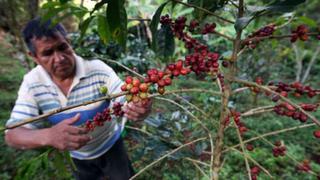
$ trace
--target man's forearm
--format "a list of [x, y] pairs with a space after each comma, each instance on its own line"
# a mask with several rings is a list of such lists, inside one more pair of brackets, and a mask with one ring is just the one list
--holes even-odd
[[42, 129], [36, 130], [28, 129], [23, 127], [19, 127], [11, 130], [6, 131], [5, 137], [6, 143], [10, 146], [20, 149], [29, 149], [41, 147], [50, 145], [49, 144], [49, 129]]

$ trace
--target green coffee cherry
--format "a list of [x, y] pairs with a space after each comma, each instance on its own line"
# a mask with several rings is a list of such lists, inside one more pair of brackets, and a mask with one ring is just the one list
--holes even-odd
[[105, 86], [101, 86], [100, 89], [100, 93], [101, 93], [106, 95], [108, 92], [108, 88]]

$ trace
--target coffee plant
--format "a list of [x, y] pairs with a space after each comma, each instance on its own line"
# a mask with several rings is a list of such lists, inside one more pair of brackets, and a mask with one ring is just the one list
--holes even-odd
[[[152, 35], [151, 47], [158, 53], [159, 48], [183, 44], [183, 50], [175, 55], [169, 53], [161, 54], [162, 63], [150, 68], [144, 72], [138, 72], [95, 52], [90, 54], [109, 63], [114, 63], [123, 67], [130, 72], [124, 78], [124, 83], [121, 88], [122, 92], [117, 94], [109, 94], [105, 87], [101, 87], [101, 92], [107, 96], [93, 101], [109, 100], [121, 96], [125, 96], [127, 103], [145, 103], [153, 98], [154, 106], [163, 101], [180, 110], [173, 113], [171, 119], [176, 121], [177, 129], [171, 128], [168, 124], [159, 122], [155, 119], [165, 119], [166, 113], [160, 108], [156, 110], [155, 115], [145, 119], [146, 123], [155, 127], [154, 134], [149, 133], [144, 125], [132, 126], [135, 122], [129, 122], [128, 127], [147, 136], [157, 136], [157, 141], [165, 143], [167, 147], [158, 147], [155, 151], [164, 148], [163, 152], [151, 162], [142, 155], [139, 162], [133, 165], [140, 168], [132, 179], [140, 177], [151, 178], [144, 175], [149, 169], [160, 164], [166, 159], [168, 168], [164, 171], [170, 171], [170, 167], [174, 167], [175, 159], [187, 161], [191, 166], [180, 163], [180, 168], [187, 168], [196, 167], [191, 172], [197, 172], [196, 178], [213, 179], [217, 180], [221, 177], [232, 177], [224, 168], [228, 162], [228, 154], [233, 152], [242, 156], [243, 164], [239, 177], [246, 179], [276, 179], [278, 172], [269, 171], [270, 164], [260, 157], [274, 157], [277, 165], [290, 164], [293, 170], [311, 179], [320, 179], [320, 170], [319, 165], [312, 165], [312, 160], [306, 155], [301, 155], [302, 158], [293, 157], [289, 148], [293, 145], [286, 143], [286, 139], [268, 140], [268, 137], [312, 127], [316, 129], [307, 133], [308, 138], [318, 142], [320, 137], [320, 123], [316, 116], [320, 91], [316, 85], [305, 84], [302, 80], [292, 81], [272, 79], [272, 74], [268, 77], [242, 75], [242, 68], [247, 59], [241, 57], [254, 52], [269, 41], [293, 44], [320, 40], [320, 29], [303, 24], [293, 23], [293, 18], [286, 21], [276, 21], [280, 14], [291, 12], [307, 3], [303, 0], [292, 1], [288, 0], [266, 2], [222, 0], [192, 1], [169, 0], [160, 5], [154, 14], [148, 28]], [[128, 17], [123, 0], [102, 1], [96, 3], [92, 11], [82, 7], [78, 7], [69, 1], [57, 2], [49, 2], [42, 6], [46, 13], [44, 18], [55, 18], [58, 22], [68, 12], [82, 18], [80, 27], [81, 35], [79, 43], [92, 22], [96, 22], [101, 42], [107, 44], [111, 42], [120, 45], [124, 54], [126, 47]], [[260, 131], [261, 126], [249, 124], [247, 119], [256, 117], [271, 112], [276, 119], [286, 117], [292, 121], [291, 126], [269, 132]], [[116, 103], [86, 122], [85, 127], [91, 131], [116, 117], [121, 118], [124, 114], [122, 110], [123, 104]], [[194, 105], [188, 98], [188, 94], [204, 94], [204, 105]], [[270, 17], [263, 26], [251, 32], [246, 31], [249, 26], [263, 17]], [[193, 13], [185, 16], [176, 16], [174, 9], [182, 7], [191, 8]], [[137, 147], [137, 134], [130, 137], [129, 133], [127, 140], [129, 147]], [[164, 173], [161, 177], [158, 173], [157, 178], [178, 179], [184, 175], [178, 173], [176, 176]], [[254, 102], [246, 107], [241, 102], [247, 102], [252, 98], [264, 102], [263, 107]], [[214, 43], [210, 43], [209, 38], [216, 39], [222, 39], [225, 46]], [[223, 26], [235, 28], [229, 33], [222, 32]], [[259, 147], [269, 147], [269, 154], [263, 154]], [[166, 8], [171, 5], [171, 14], [164, 13]], [[170, 139], [170, 134], [174, 134], [177, 140]], [[201, 87], [202, 83], [206, 83], [206, 88]], [[208, 93], [215, 98], [207, 98]], [[140, 162], [150, 162], [147, 166]], [[233, 17], [234, 21], [224, 17]], [[192, 108], [186, 108], [183, 104], [186, 104]], [[61, 112], [69, 107], [57, 110]], [[183, 128], [179, 121], [184, 121]], [[26, 120], [32, 122], [37, 118]], [[84, 102], [81, 106], [92, 102]], [[229, 11], [232, 15], [226, 16]], [[279, 73], [274, 71], [268, 74]]]

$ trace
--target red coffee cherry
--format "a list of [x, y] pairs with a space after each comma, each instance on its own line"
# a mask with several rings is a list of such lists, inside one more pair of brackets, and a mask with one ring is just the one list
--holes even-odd
[[313, 132], [313, 134], [316, 138], [320, 138], [320, 130], [317, 130]]
[[147, 83], [144, 83], [140, 84], [139, 88], [141, 92], [147, 92], [148, 90], [148, 84]]
[[246, 148], [248, 151], [253, 151], [254, 150], [254, 146], [252, 144], [248, 144], [247, 143]]
[[125, 81], [127, 84], [131, 84], [133, 80], [134, 79], [130, 76], [127, 76]]
[[132, 83], [133, 86], [135, 87], [139, 87], [140, 83], [140, 80], [136, 78], [133, 78]]

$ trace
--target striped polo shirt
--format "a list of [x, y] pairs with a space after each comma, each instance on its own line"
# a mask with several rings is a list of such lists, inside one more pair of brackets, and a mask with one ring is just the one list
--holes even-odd
[[[19, 90], [17, 99], [9, 120], [7, 122], [7, 126], [12, 125], [27, 118], [34, 117], [62, 107], [79, 104], [83, 102], [95, 99], [104, 96], [98, 89], [102, 86], [106, 86], [108, 89], [110, 94], [121, 92], [120, 88], [123, 83], [121, 80], [111, 68], [100, 60], [92, 60], [90, 61], [84, 60], [80, 57], [75, 55], [76, 59], [76, 73], [71, 86], [66, 97], [54, 82], [51, 79], [49, 75], [42, 66], [39, 65], [25, 75]], [[90, 159], [97, 158], [108, 150], [120, 136], [125, 120], [120, 124], [114, 119], [113, 120], [104, 124], [104, 126], [98, 127], [92, 132], [89, 132], [93, 139], [80, 149], [74, 151], [70, 151], [72, 157], [79, 159]], [[44, 128], [46, 124], [54, 125], [66, 119], [74, 116], [78, 113], [81, 114], [80, 119], [74, 125], [78, 125], [84, 124], [89, 119], [93, 119], [93, 118], [97, 112], [101, 112], [115, 102], [122, 102], [123, 104], [124, 98], [120, 97], [111, 101], [102, 101], [98, 102], [59, 113], [51, 116], [44, 120], [24, 125], [24, 127], [35, 129]]]

